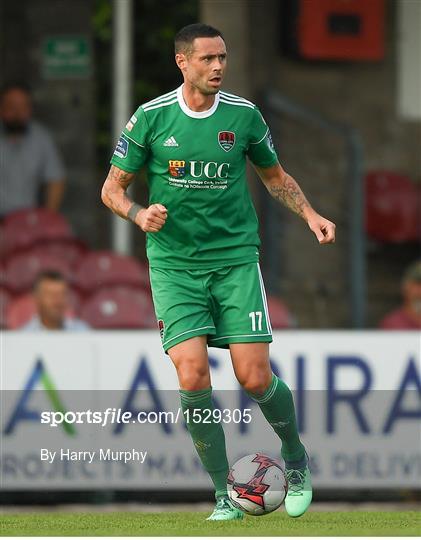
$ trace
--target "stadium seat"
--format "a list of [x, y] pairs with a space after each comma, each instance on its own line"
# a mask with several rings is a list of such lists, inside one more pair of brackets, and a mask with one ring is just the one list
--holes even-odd
[[149, 328], [156, 328], [156, 321], [151, 296], [149, 292], [145, 290], [121, 286], [98, 290], [98, 291], [87, 299], [82, 306], [81, 313], [81, 318], [89, 323], [93, 328], [100, 329], [126, 329]]
[[4, 266], [0, 261], [0, 287], [4, 286], [5, 284], [5, 270]]
[[294, 324], [293, 318], [285, 304], [277, 297], [269, 295], [267, 299], [268, 305], [269, 314], [271, 322], [273, 329], [281, 329], [292, 328]]
[[36, 314], [36, 306], [32, 294], [28, 293], [19, 296], [12, 300], [8, 305], [6, 312], [6, 327], [12, 330], [20, 328], [30, 320]]
[[82, 291], [86, 293], [90, 293], [102, 287], [121, 285], [144, 288], [149, 288], [148, 270], [146, 265], [143, 265], [134, 258], [117, 254], [109, 251], [98, 251], [96, 252], [90, 252], [83, 257], [77, 269], [75, 277], [75, 285]]
[[374, 240], [387, 243], [415, 242], [421, 238], [421, 189], [406, 176], [388, 171], [372, 171], [366, 175], [365, 182], [365, 221], [367, 234]]
[[69, 309], [68, 316], [78, 316], [80, 312], [82, 304], [82, 298], [80, 294], [77, 290], [73, 288], [69, 288]]
[[[27, 323], [36, 313], [36, 307], [34, 298], [32, 293], [25, 293], [11, 300], [8, 304], [6, 311], [6, 328], [13, 330], [18, 329]], [[69, 308], [65, 314], [69, 317], [75, 317], [78, 311], [78, 307], [80, 302], [76, 292], [70, 291], [69, 298]]]
[[13, 255], [6, 261], [5, 270], [5, 286], [15, 293], [19, 293], [27, 291], [31, 288], [38, 274], [43, 271], [48, 270], [55, 270], [61, 272], [67, 280], [71, 281], [72, 277], [71, 267], [69, 263], [62, 258], [54, 257], [49, 255], [33, 254], [24, 252]]
[[39, 209], [32, 209], [20, 210], [12, 213], [5, 217], [3, 234], [7, 253], [25, 249], [41, 241], [74, 238], [70, 226], [65, 218], [61, 214], [45, 209], [41, 208]]
[[1, 223], [0, 225], [0, 260], [2, 260], [5, 256], [7, 252], [7, 246], [5, 238], [5, 234], [4, 227]]
[[5, 328], [6, 326], [6, 316], [7, 308], [11, 300], [11, 296], [9, 292], [4, 288], [0, 286], [0, 328]]
[[25, 251], [29, 254], [43, 257], [46, 256], [50, 256], [62, 259], [68, 263], [72, 269], [76, 269], [82, 258], [87, 252], [87, 248], [84, 243], [77, 239], [73, 238], [74, 239], [62, 240], [54, 240], [39, 244], [37, 244]]

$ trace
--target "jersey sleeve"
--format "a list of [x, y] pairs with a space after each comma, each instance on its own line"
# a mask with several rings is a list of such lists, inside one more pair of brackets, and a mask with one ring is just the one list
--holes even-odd
[[259, 167], [270, 167], [278, 163], [278, 158], [274, 148], [271, 135], [269, 129], [258, 108], [256, 107], [253, 111], [253, 116], [250, 124], [249, 143], [247, 154], [252, 163]]
[[136, 172], [142, 168], [148, 158], [151, 135], [150, 128], [143, 109], [140, 106], [127, 123], [118, 141], [110, 162], [117, 167], [127, 172]]

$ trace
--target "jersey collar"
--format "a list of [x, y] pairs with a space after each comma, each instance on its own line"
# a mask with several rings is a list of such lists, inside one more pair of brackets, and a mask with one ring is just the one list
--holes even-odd
[[199, 119], [206, 118], [212, 115], [216, 110], [218, 106], [220, 97], [219, 92], [215, 95], [214, 103], [210, 109], [203, 111], [194, 111], [189, 108], [185, 102], [182, 92], [183, 84], [177, 90], [177, 99], [180, 107], [184, 113], [190, 117]]

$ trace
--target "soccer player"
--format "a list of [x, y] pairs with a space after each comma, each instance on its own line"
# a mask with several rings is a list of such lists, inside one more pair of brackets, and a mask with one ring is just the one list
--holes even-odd
[[[306, 452], [298, 434], [292, 395], [286, 384], [272, 373], [269, 361], [269, 343], [273, 341], [263, 281], [259, 266], [258, 222], [246, 182], [246, 157], [250, 159], [270, 194], [304, 219], [321, 245], [335, 241], [335, 225], [314, 211], [296, 182], [280, 165], [266, 124], [258, 108], [248, 100], [220, 90], [228, 59], [222, 32], [203, 24], [194, 24], [181, 29], [175, 37], [175, 60], [185, 80], [179, 88], [140, 106], [127, 123], [112, 157], [110, 170], [102, 190], [102, 200], [115, 214], [132, 221], [146, 233], [152, 295], [164, 350], [174, 363], [179, 381], [182, 409], [201, 411], [213, 408], [207, 346], [228, 348], [236, 377], [248, 395], [257, 402], [264, 416], [282, 441], [281, 453], [285, 462], [289, 488], [285, 502], [287, 514], [294, 517], [303, 515], [312, 499], [311, 479]], [[243, 513], [232, 505], [227, 495], [228, 466], [223, 428], [220, 423], [194, 423], [190, 421], [187, 426], [201, 460], [215, 486], [216, 506], [209, 520], [242, 519]], [[128, 197], [126, 190], [141, 167], [147, 167], [150, 206], [143, 208]]]

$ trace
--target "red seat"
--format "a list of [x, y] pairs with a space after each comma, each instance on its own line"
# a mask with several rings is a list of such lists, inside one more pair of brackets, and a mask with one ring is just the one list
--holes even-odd
[[80, 293], [76, 290], [72, 288], [69, 288], [69, 295], [68, 299], [69, 305], [69, 310], [67, 314], [69, 317], [73, 317], [77, 315], [79, 315], [81, 308], [82, 303], [82, 299]]
[[6, 327], [6, 318], [7, 308], [11, 300], [11, 296], [9, 292], [5, 289], [2, 287], [0, 287], [0, 328], [2, 328]]
[[366, 199], [365, 210], [366, 233], [372, 238], [378, 241], [392, 243], [409, 242], [416, 241], [421, 238], [421, 189], [406, 176], [387, 171], [374, 171], [366, 174], [365, 185], [365, 195]]
[[[9, 329], [16, 329], [20, 328], [32, 319], [35, 315], [37, 311], [35, 301], [32, 293], [25, 293], [11, 300], [8, 305], [6, 311], [6, 327]], [[69, 293], [69, 307], [66, 312], [66, 316], [71, 317], [75, 317], [80, 304], [80, 300], [77, 294], [70, 290]]]
[[0, 226], [0, 259], [3, 259], [5, 256], [7, 252], [7, 246], [5, 236], [4, 227], [1, 223]]
[[0, 286], [4, 286], [5, 282], [5, 269], [3, 264], [1, 262], [0, 265]]
[[36, 306], [32, 294], [29, 293], [21, 295], [10, 302], [6, 311], [6, 326], [11, 330], [19, 328], [28, 322], [36, 313]]
[[145, 290], [121, 286], [99, 290], [87, 299], [83, 305], [81, 311], [81, 315], [82, 319], [88, 322], [93, 328], [102, 329], [124, 329], [147, 328], [156, 328], [156, 321], [151, 296], [149, 292]]
[[68, 240], [55, 240], [40, 244], [37, 244], [27, 250], [26, 253], [43, 257], [46, 256], [50, 256], [62, 259], [68, 263], [74, 270], [78, 265], [87, 251], [87, 249], [84, 243], [76, 239], [70, 239]]
[[55, 270], [61, 272], [66, 279], [71, 281], [72, 277], [71, 267], [67, 261], [61, 258], [55, 257], [48, 255], [42, 255], [27, 253], [20, 253], [12, 256], [6, 262], [5, 275], [5, 286], [9, 289], [16, 293], [24, 292], [30, 289], [39, 273], [46, 270]]
[[117, 254], [109, 251], [89, 252], [82, 260], [77, 269], [75, 277], [75, 285], [86, 293], [90, 293], [102, 287], [120, 285], [148, 288], [149, 286], [148, 270], [146, 265], [143, 265], [134, 258]]
[[47, 240], [68, 239], [73, 237], [70, 225], [64, 217], [60, 214], [46, 209], [41, 208], [37, 209], [27, 209], [14, 212], [5, 217], [3, 234], [7, 252], [11, 252], [28, 248], [38, 242]]
[[279, 329], [292, 328], [294, 324], [293, 318], [285, 304], [278, 298], [274, 296], [269, 296], [267, 298], [269, 314], [272, 326], [275, 329]]

